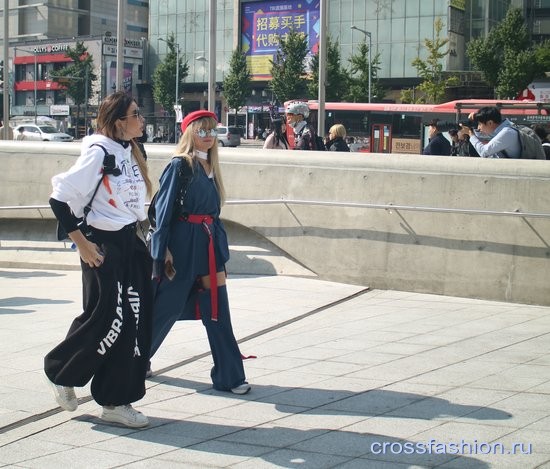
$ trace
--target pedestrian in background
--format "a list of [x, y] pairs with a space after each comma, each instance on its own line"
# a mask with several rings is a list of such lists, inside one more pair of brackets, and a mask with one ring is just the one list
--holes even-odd
[[156, 202], [156, 229], [152, 235], [151, 252], [154, 261], [153, 280], [156, 290], [154, 302], [153, 333], [151, 356], [155, 353], [174, 324], [179, 319], [201, 319], [206, 329], [214, 364], [211, 374], [214, 389], [240, 394], [248, 393], [252, 387], [246, 382], [241, 354], [232, 329], [226, 283], [225, 265], [229, 259], [229, 249], [226, 232], [219, 215], [225, 196], [218, 156], [217, 131], [217, 119], [214, 113], [203, 110], [189, 113], [181, 122], [182, 136], [176, 148], [175, 155], [162, 174]]
[[459, 154], [460, 139], [459, 138], [459, 131], [456, 129], [450, 129], [448, 133], [451, 138], [451, 151], [450, 155], [453, 156], [458, 156]]
[[25, 134], [24, 133], [24, 127], [20, 126], [22, 127], [17, 128], [16, 131], [15, 140], [25, 140], [26, 138]]
[[[285, 111], [288, 125], [293, 130], [294, 136], [294, 150], [325, 150], [322, 139], [317, 139], [317, 134], [314, 128], [306, 121], [309, 116], [309, 107], [306, 102], [293, 101], [288, 104]], [[317, 148], [322, 144], [324, 148]], [[317, 140], [321, 140], [320, 144]]]
[[350, 149], [345, 140], [346, 136], [346, 131], [345, 127], [341, 124], [334, 124], [329, 130], [329, 141], [326, 145], [326, 148], [330, 151], [346, 152], [350, 152]]
[[428, 124], [429, 128], [429, 141], [428, 145], [424, 148], [423, 153], [425, 155], [432, 155], [451, 156], [451, 145], [442, 133], [437, 119], [434, 119]]
[[519, 158], [521, 155], [521, 146], [517, 132], [513, 127], [511, 122], [507, 119], [503, 119], [500, 110], [496, 107], [488, 106], [480, 109], [475, 113], [469, 114], [469, 119], [477, 125], [477, 130], [465, 124], [461, 124], [462, 128], [469, 134], [470, 141], [480, 157], [489, 158]]
[[267, 149], [289, 149], [288, 141], [286, 135], [286, 126], [284, 122], [280, 119], [274, 119], [271, 124], [271, 131], [267, 137], [262, 148]]
[[[50, 200], [51, 207], [56, 217], [78, 249], [81, 261], [83, 288], [83, 313], [73, 321], [65, 339], [46, 355], [44, 362], [45, 372], [57, 402], [64, 410], [73, 411], [78, 407], [74, 386], [85, 386], [91, 379], [91, 392], [95, 401], [103, 407], [100, 419], [134, 428], [148, 426], [148, 418], [130, 405], [145, 395], [145, 376], [149, 359], [152, 301], [150, 256], [136, 234], [136, 223], [146, 218], [145, 199], [151, 188], [146, 163], [134, 140], [143, 134], [143, 121], [135, 100], [122, 91], [106, 96], [99, 108], [96, 134], [83, 138], [80, 156], [69, 170], [52, 178], [53, 191]], [[87, 226], [79, 228], [78, 221], [92, 198], [91, 209], [86, 217]]]
[[540, 124], [536, 124], [532, 126], [532, 127], [536, 134], [540, 139], [546, 156], [546, 160], [550, 160], [550, 141], [548, 138], [548, 133], [544, 125]]

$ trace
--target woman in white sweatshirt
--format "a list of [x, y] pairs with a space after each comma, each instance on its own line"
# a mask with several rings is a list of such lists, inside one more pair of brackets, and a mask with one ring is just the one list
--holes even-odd
[[[121, 91], [105, 97], [99, 109], [96, 133], [83, 139], [80, 156], [69, 170], [52, 178], [53, 191], [49, 202], [57, 219], [77, 248], [81, 259], [83, 286], [83, 312], [73, 320], [65, 339], [45, 356], [45, 372], [57, 402], [64, 410], [73, 411], [78, 407], [74, 386], [83, 386], [91, 380], [91, 390], [94, 400], [103, 407], [101, 419], [131, 427], [145, 427], [149, 419], [130, 405], [145, 395], [145, 377], [149, 356], [151, 325], [152, 296], [150, 284], [151, 262], [145, 247], [136, 234], [136, 223], [146, 218], [145, 199], [151, 188], [145, 159], [135, 140], [143, 134], [144, 122], [134, 99]], [[85, 225], [78, 224], [86, 211], [86, 204], [91, 207], [85, 218]]]

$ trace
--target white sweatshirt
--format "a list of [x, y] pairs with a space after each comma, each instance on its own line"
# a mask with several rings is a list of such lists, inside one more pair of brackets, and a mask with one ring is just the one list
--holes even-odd
[[53, 191], [51, 197], [62, 202], [66, 202], [76, 216], [82, 217], [85, 205], [89, 202], [96, 187], [102, 175], [104, 152], [99, 146], [90, 146], [95, 143], [102, 145], [109, 153], [115, 155], [116, 166], [121, 170], [121, 176], [110, 175], [101, 183], [92, 203], [87, 219], [87, 224], [102, 230], [111, 231], [116, 231], [127, 225], [146, 218], [145, 208], [146, 186], [138, 166], [131, 154], [131, 146], [125, 148], [119, 143], [107, 137], [94, 134], [83, 139], [80, 155], [73, 166], [66, 172], [57, 175], [52, 178]]

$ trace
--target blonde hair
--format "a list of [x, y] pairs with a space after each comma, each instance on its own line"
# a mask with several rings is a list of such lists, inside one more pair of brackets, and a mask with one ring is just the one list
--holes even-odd
[[329, 134], [332, 134], [337, 137], [341, 137], [343, 138], [347, 135], [345, 127], [341, 124], [335, 124], [329, 128]]
[[[181, 157], [186, 159], [193, 169], [197, 158], [195, 155], [194, 132], [202, 128], [206, 130], [217, 128], [217, 120], [210, 117], [202, 117], [190, 123], [181, 137], [176, 147], [175, 156]], [[217, 138], [213, 145], [208, 151], [208, 161], [214, 174], [214, 181], [218, 191], [222, 206], [225, 201], [225, 191], [219, 163], [218, 148]]]
[[[105, 97], [99, 108], [97, 120], [97, 128], [99, 133], [111, 139], [115, 140], [119, 139], [119, 130], [117, 126], [117, 121], [125, 116], [130, 105], [136, 101], [124, 92], [119, 91]], [[152, 184], [149, 177], [147, 164], [145, 158], [135, 140], [131, 138], [130, 142], [132, 149], [132, 155], [135, 159], [145, 183], [147, 191], [147, 195], [151, 197], [152, 191]]]

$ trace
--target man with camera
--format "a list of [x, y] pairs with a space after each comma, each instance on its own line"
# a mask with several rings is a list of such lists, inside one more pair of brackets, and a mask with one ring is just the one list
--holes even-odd
[[428, 145], [424, 148], [423, 153], [425, 155], [432, 155], [451, 156], [451, 145], [448, 139], [442, 134], [438, 121], [435, 119], [429, 123], [429, 141]]
[[496, 107], [483, 107], [476, 113], [469, 114], [469, 119], [474, 121], [460, 124], [463, 129], [467, 131], [470, 137], [470, 142], [474, 147], [480, 157], [491, 158], [519, 158], [521, 155], [521, 147], [516, 130], [512, 127], [512, 123], [507, 119], [503, 119], [499, 109]]

